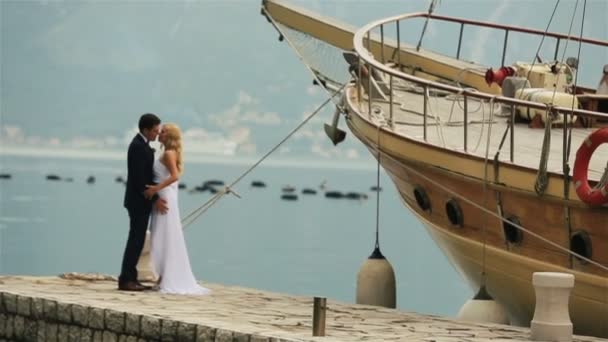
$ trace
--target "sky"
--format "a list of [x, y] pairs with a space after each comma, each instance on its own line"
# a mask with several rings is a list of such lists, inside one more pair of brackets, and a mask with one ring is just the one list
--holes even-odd
[[[284, 137], [306, 116], [326, 99], [325, 91], [313, 85], [311, 76], [286, 43], [278, 42], [276, 30], [260, 15], [260, 0], [207, 1], [131, 0], [12, 1], [1, 0], [0, 12], [0, 152], [75, 149], [123, 151], [135, 133], [138, 116], [146, 112], [156, 113], [166, 122], [174, 122], [182, 127], [187, 153], [249, 158], [265, 153]], [[442, 0], [435, 11], [439, 14], [545, 29], [553, 7], [554, 1]], [[323, 123], [330, 121], [334, 109], [326, 108], [277, 152], [279, 158], [359, 161], [369, 157], [364, 147], [350, 135], [344, 144], [334, 147], [323, 132]], [[295, 0], [298, 5], [357, 26], [382, 17], [414, 11], [426, 11], [430, 0], [333, 0], [313, 1]], [[502, 34], [482, 30], [464, 32], [470, 38], [463, 47], [463, 58], [479, 60], [491, 65], [499, 65]], [[589, 0], [584, 31], [591, 37], [608, 40], [608, 1]], [[456, 30], [431, 22], [423, 46], [453, 54], [457, 40]], [[512, 35], [508, 59], [528, 60], [533, 56], [538, 42]], [[550, 29], [566, 34], [576, 1], [562, 1]], [[600, 66], [608, 61], [608, 50], [584, 50], [581, 60]], [[580, 70], [582, 84], [594, 86], [600, 78], [596, 70]], [[410, 41], [416, 42], [420, 31], [419, 25], [401, 36]], [[575, 23], [575, 34], [580, 31], [581, 0]], [[576, 45], [568, 48], [568, 55], [576, 55]], [[546, 48], [540, 54], [552, 56], [552, 49]]]

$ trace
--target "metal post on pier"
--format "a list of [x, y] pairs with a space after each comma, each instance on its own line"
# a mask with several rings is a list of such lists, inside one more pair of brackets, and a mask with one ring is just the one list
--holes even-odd
[[326, 298], [322, 297], [314, 297], [313, 308], [313, 336], [325, 336], [325, 332], [326, 310], [327, 307], [326, 302]]

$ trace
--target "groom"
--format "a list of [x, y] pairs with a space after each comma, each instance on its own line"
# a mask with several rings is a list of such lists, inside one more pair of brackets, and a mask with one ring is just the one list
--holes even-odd
[[131, 291], [142, 291], [150, 288], [138, 282], [136, 266], [143, 247], [149, 220], [153, 205], [164, 214], [167, 210], [166, 202], [157, 195], [150, 199], [143, 197], [147, 185], [153, 184], [153, 173], [154, 151], [147, 143], [156, 139], [159, 134], [161, 121], [156, 115], [148, 113], [141, 116], [139, 120], [139, 132], [133, 139], [129, 146], [128, 153], [128, 172], [124, 202], [124, 206], [128, 212], [130, 220], [130, 229], [122, 263], [122, 267], [118, 282], [118, 290]]

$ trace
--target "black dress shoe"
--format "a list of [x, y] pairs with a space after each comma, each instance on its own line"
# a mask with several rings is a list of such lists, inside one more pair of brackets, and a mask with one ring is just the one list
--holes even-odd
[[144, 291], [145, 287], [144, 286], [133, 281], [129, 281], [124, 283], [119, 283], [118, 289], [124, 291]]
[[142, 287], [144, 291], [153, 289], [153, 286], [148, 286], [143, 284], [139, 282], [137, 282], [137, 286], [138, 285]]

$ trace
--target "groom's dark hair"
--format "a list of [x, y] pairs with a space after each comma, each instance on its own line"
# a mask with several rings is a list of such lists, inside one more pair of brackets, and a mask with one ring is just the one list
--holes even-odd
[[140, 117], [138, 126], [140, 133], [144, 129], [151, 129], [155, 126], [160, 124], [161, 122], [160, 118], [158, 118], [155, 114], [149, 113], [145, 113], [147, 114], [144, 114]]

